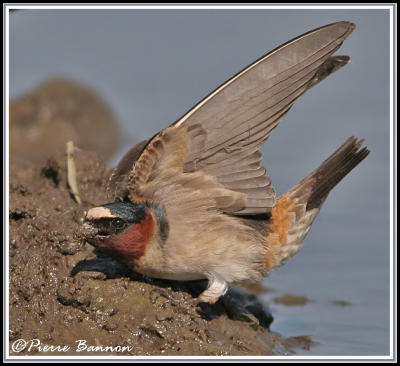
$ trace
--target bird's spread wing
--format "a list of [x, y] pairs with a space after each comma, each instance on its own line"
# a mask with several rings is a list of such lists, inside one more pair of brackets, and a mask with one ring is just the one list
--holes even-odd
[[[147, 184], [153, 187], [147, 194], [156, 190], [152, 181], [163, 181], [173, 185], [174, 179], [174, 170], [176, 179], [182, 179], [182, 174], [192, 177], [192, 184], [199, 185], [206, 180], [209, 188], [222, 189], [216, 194], [222, 197], [218, 208], [226, 212], [237, 214], [256, 214], [269, 212], [275, 203], [275, 193], [265, 169], [261, 164], [262, 156], [259, 149], [294, 103], [305, 91], [348, 62], [348, 56], [331, 56], [354, 29], [354, 24], [347, 22], [338, 22], [311, 31], [290, 41], [264, 56], [233, 77], [200, 102], [175, 123], [127, 154], [116, 169], [114, 176], [126, 182], [131, 198], [145, 193]], [[128, 174], [127, 166], [133, 167]]]
[[107, 184], [107, 193], [110, 199], [114, 201], [122, 200], [129, 195], [128, 186], [128, 181], [129, 175], [135, 165], [136, 162], [141, 155], [145, 148], [149, 140], [144, 140], [131, 148], [122, 158], [119, 162], [117, 166], [113, 169], [109, 180]]

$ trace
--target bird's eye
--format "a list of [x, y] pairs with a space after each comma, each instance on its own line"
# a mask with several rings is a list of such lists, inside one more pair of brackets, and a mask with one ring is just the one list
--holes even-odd
[[113, 226], [117, 229], [122, 229], [124, 226], [124, 221], [121, 219], [117, 218], [112, 221]]

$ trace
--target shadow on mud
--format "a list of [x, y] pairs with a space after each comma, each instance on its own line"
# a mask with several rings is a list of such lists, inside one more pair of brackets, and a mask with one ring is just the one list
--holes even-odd
[[[159, 295], [167, 298], [173, 302], [175, 300], [164, 289], [172, 290], [172, 292], [185, 292], [191, 295], [194, 300], [198, 296], [207, 288], [207, 280], [185, 281], [176, 281], [151, 278], [132, 271], [126, 266], [112, 259], [95, 249], [96, 258], [92, 259], [86, 259], [78, 262], [70, 274], [73, 278], [79, 273], [85, 277], [104, 280], [108, 279], [127, 278], [132, 281], [137, 281], [153, 285], [159, 287], [154, 289]], [[243, 291], [234, 288], [230, 288], [227, 293], [218, 300], [215, 304], [201, 303], [197, 305], [196, 311], [203, 319], [210, 320], [225, 315], [230, 319], [253, 323], [255, 327], [259, 325], [267, 330], [274, 319], [266, 307], [258, 300], [256, 296], [247, 294]]]

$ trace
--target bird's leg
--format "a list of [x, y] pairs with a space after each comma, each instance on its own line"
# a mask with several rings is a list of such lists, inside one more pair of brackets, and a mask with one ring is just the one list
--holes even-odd
[[196, 300], [197, 303], [205, 302], [208, 303], [213, 304], [218, 301], [218, 299], [226, 293], [228, 289], [228, 284], [225, 280], [218, 276], [214, 275], [213, 275], [208, 278], [209, 282], [208, 286], [206, 290], [202, 292]]

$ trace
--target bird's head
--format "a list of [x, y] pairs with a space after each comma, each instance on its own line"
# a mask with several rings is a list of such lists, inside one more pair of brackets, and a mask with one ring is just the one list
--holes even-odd
[[86, 221], [91, 225], [94, 230], [92, 237], [88, 239], [91, 244], [110, 255], [126, 263], [132, 263], [144, 255], [147, 246], [152, 239], [155, 231], [156, 224], [154, 216], [151, 209], [146, 204], [127, 202], [115, 202], [92, 208], [88, 212], [86, 216]]

